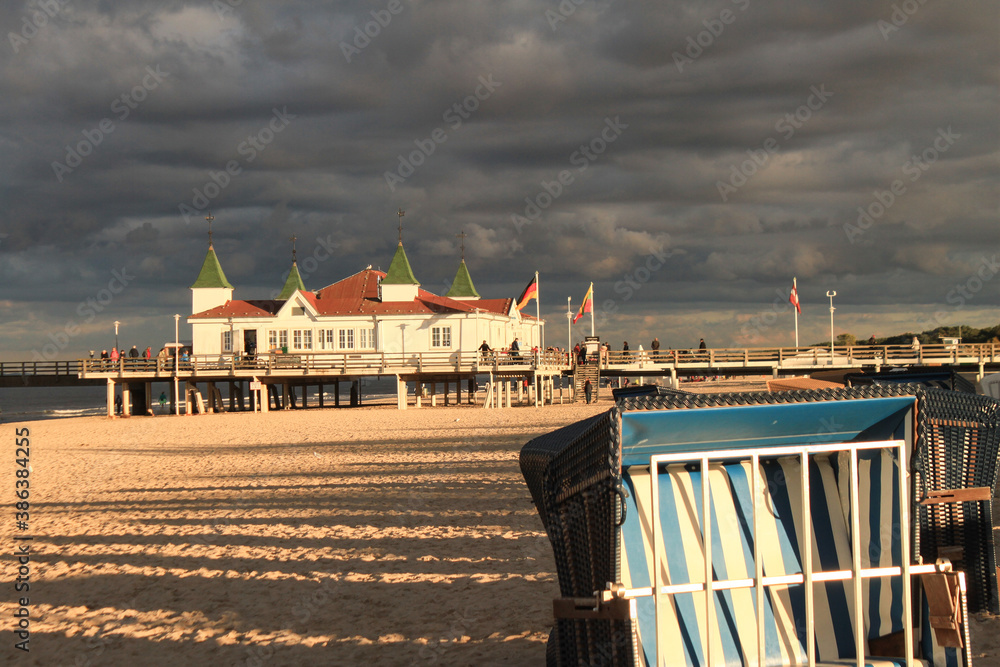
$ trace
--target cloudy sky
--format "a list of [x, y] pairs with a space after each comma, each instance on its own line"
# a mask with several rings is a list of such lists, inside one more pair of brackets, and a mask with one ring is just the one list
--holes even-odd
[[405, 209], [404, 240], [416, 276], [431, 292], [445, 292], [459, 261], [457, 232], [465, 230], [467, 264], [483, 297], [515, 297], [537, 269], [548, 341], [566, 342], [566, 298], [578, 306], [590, 281], [595, 283], [599, 335], [611, 341], [689, 347], [703, 335], [711, 347], [793, 344], [792, 317], [786, 300], [793, 276], [798, 278], [803, 344], [829, 336], [828, 290], [835, 290], [837, 332], [884, 335], [945, 324], [996, 325], [1000, 294], [998, 233], [998, 83], [1000, 7], [994, 0], [876, 2], [724, 0], [681, 2], [634, 0], [400, 0], [364, 2], [227, 0], [196, 2], [124, 0], [19, 0], [0, 4], [0, 331], [3, 359], [70, 358], [113, 344], [113, 320], [122, 321], [121, 345], [157, 346], [173, 338], [173, 313], [190, 314], [190, 293], [207, 245], [205, 215], [214, 213], [215, 247], [238, 298], [268, 298], [280, 289], [291, 260], [289, 237], [295, 234], [306, 287], [315, 290], [369, 265], [386, 268], [396, 243], [396, 209]]

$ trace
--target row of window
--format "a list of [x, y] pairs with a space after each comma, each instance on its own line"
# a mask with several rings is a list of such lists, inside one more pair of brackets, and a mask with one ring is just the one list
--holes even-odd
[[[267, 351], [281, 349], [292, 351], [374, 350], [376, 345], [374, 328], [340, 328], [336, 329], [320, 329], [315, 332], [311, 329], [268, 329], [268, 342]], [[452, 329], [449, 325], [431, 328], [431, 347], [438, 349], [450, 349], [452, 345]], [[223, 352], [232, 352], [232, 331], [224, 330], [223, 335]]]
[[268, 350], [285, 349], [300, 351], [363, 350], [374, 350], [375, 346], [374, 328], [341, 328], [339, 329], [320, 329], [316, 331], [309, 329], [273, 329], [268, 331]]

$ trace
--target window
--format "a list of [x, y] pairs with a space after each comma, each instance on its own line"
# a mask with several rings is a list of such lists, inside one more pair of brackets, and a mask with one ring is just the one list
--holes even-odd
[[301, 349], [308, 350], [313, 350], [313, 334], [312, 330], [302, 330], [302, 345]]
[[223, 352], [232, 352], [232, 331], [223, 331], [223, 342], [222, 344]]
[[291, 310], [291, 316], [305, 316], [305, 307], [293, 306]]
[[302, 349], [302, 330], [293, 330], [293, 334], [292, 339], [293, 340], [292, 345], [293, 349]]
[[279, 333], [278, 347], [284, 349], [288, 347], [288, 330], [279, 330], [278, 335]]
[[367, 329], [363, 328], [358, 330], [358, 345], [359, 349], [374, 349], [375, 346], [374, 341], [374, 329]]
[[319, 349], [326, 350], [331, 350], [335, 349], [335, 330], [319, 330], [319, 339], [318, 341]]
[[431, 348], [450, 348], [452, 344], [451, 337], [451, 326], [447, 326], [443, 327], [432, 327], [431, 344]]
[[268, 350], [275, 350], [278, 346], [278, 330], [269, 330], [268, 335]]
[[340, 349], [354, 349], [354, 329], [339, 329], [339, 345]]

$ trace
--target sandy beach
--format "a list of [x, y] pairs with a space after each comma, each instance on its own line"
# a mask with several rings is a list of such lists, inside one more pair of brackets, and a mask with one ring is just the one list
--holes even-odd
[[[5, 558], [4, 639], [0, 662], [30, 665], [403, 665], [422, 664], [543, 665], [553, 599], [558, 594], [552, 554], [518, 467], [518, 452], [527, 439], [609, 408], [610, 400], [599, 404], [491, 410], [457, 407], [401, 411], [379, 408], [121, 419], [85, 418], [26, 423], [31, 437], [31, 494], [30, 654], [12, 648], [12, 558]], [[974, 647], [981, 664], [1000, 664], [996, 619], [979, 618], [974, 625]], [[5, 554], [13, 542], [13, 516], [3, 523]], [[15, 425], [3, 424], [4, 438], [13, 445]]]

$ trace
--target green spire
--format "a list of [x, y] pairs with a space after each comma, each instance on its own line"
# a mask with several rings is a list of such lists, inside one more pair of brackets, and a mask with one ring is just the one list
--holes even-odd
[[415, 277], [409, 263], [401, 241], [398, 245], [385, 277], [382, 281], [383, 284], [401, 284], [418, 285], [420, 284]]
[[191, 288], [223, 288], [234, 289], [232, 285], [228, 282], [212, 245], [210, 244], [203, 264], [197, 279]]
[[463, 297], [481, 298], [476, 290], [473, 283], [465, 262], [463, 258], [461, 262], [450, 289], [445, 296], [450, 298]]
[[283, 288], [276, 300], [288, 300], [297, 290], [306, 290], [295, 261], [294, 260], [292, 266]]

